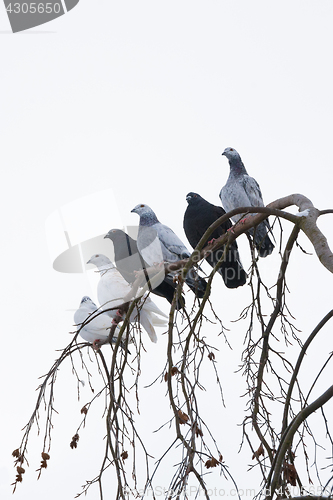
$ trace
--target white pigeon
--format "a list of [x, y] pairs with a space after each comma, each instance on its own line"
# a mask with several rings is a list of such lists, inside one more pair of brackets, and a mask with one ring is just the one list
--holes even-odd
[[[112, 321], [110, 316], [107, 313], [97, 314], [101, 312], [89, 296], [84, 296], [81, 301], [79, 309], [74, 313], [74, 320], [80, 335], [85, 341], [93, 343], [95, 345], [96, 341], [101, 340], [105, 340], [109, 334]], [[90, 321], [81, 328], [82, 324], [91, 316]], [[115, 343], [117, 339], [117, 335], [112, 338], [112, 342]], [[117, 334], [119, 331], [119, 327], [117, 327]]]
[[[97, 293], [98, 299], [102, 307], [108, 315], [114, 318], [117, 313], [117, 309], [124, 303], [123, 299], [131, 289], [131, 287], [119, 272], [109, 258], [102, 254], [94, 254], [86, 264], [92, 264], [96, 266], [100, 274], [100, 278], [97, 289]], [[154, 303], [150, 298], [146, 296], [141, 299], [137, 307], [133, 311], [130, 317], [130, 322], [138, 321], [147, 332], [152, 342], [157, 342], [157, 338], [154, 326], [164, 326], [167, 324], [166, 320], [157, 317], [156, 314], [168, 318]], [[107, 311], [108, 308], [114, 309]]]

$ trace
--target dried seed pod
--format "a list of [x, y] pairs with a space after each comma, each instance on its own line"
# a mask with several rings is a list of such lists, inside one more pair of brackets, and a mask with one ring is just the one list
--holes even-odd
[[79, 440], [79, 435], [76, 433], [72, 438], [72, 440], [70, 444], [70, 446], [72, 449], [77, 448], [77, 444]]
[[256, 458], [257, 460], [262, 454], [264, 457], [264, 449], [262, 444], [260, 444], [259, 448], [254, 452], [252, 456], [252, 460]]
[[189, 419], [188, 415], [187, 415], [179, 409], [178, 412], [179, 421], [181, 421], [178, 423], [183, 424], [187, 423]]
[[207, 469], [210, 468], [215, 467], [219, 464], [218, 460], [217, 460], [213, 457], [210, 458], [212, 459], [207, 460], [205, 464], [205, 466]]

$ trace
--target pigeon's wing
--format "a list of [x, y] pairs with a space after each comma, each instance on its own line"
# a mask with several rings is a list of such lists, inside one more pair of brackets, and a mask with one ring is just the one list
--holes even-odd
[[[218, 218], [225, 214], [225, 211], [220, 207], [207, 203], [202, 202], [195, 205], [189, 205], [185, 212], [183, 225], [186, 236], [192, 247], [195, 248], [206, 231]], [[206, 243], [210, 240], [214, 238], [216, 239], [225, 233], [225, 232], [231, 225], [230, 221], [228, 220], [221, 226], [215, 229], [207, 239]]]
[[[98, 285], [97, 289], [97, 293], [99, 302], [104, 309], [111, 308], [116, 308], [123, 304], [123, 299], [129, 291], [131, 287], [130, 286], [121, 275], [115, 268], [114, 268], [101, 275]], [[115, 309], [112, 311], [108, 311], [108, 314], [113, 317], [116, 311]]]
[[[221, 225], [217, 227], [214, 231], [211, 236], [211, 238], [218, 238], [218, 237], [223, 235], [228, 229], [232, 227], [232, 225], [229, 219], [228, 219]], [[212, 209], [211, 210], [211, 220], [209, 225], [213, 224], [218, 218], [222, 217], [226, 213], [224, 209], [221, 207], [213, 205], [211, 205]]]
[[[190, 253], [182, 242], [178, 237], [168, 226], [159, 223], [154, 225], [158, 233], [159, 239], [163, 253], [164, 261], [173, 262], [181, 259], [190, 257]], [[198, 298], [203, 298], [207, 284], [204, 279], [199, 277], [192, 267], [187, 274], [185, 281]]]
[[138, 249], [140, 254], [149, 266], [152, 266], [157, 263], [163, 262], [163, 255], [162, 248], [157, 231], [154, 226], [140, 226], [138, 235], [137, 244]]
[[247, 175], [243, 175], [243, 177], [241, 183], [244, 190], [248, 198], [250, 207], [251, 206], [264, 206], [262, 194], [259, 185], [255, 179]]
[[178, 236], [167, 226], [160, 223], [158, 223], [153, 226], [155, 227], [161, 244], [164, 260], [171, 262], [177, 260], [190, 257], [190, 253]]
[[[225, 186], [221, 189], [220, 196], [221, 201], [224, 209], [226, 213], [227, 213], [236, 208], [251, 205], [251, 203], [247, 193], [245, 189], [244, 182], [243, 178], [239, 179], [231, 178], [233, 179], [229, 179]], [[237, 215], [231, 218], [234, 222], [240, 219], [243, 214]]]

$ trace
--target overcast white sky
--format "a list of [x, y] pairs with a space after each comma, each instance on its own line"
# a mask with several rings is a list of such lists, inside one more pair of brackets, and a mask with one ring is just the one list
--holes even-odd
[[[48, 218], [62, 207], [87, 196], [86, 203], [75, 204], [75, 217], [81, 218], [89, 236], [97, 236], [120, 224], [135, 225], [139, 219], [129, 211], [138, 203], [146, 203], [186, 242], [182, 227], [186, 193], [193, 190], [217, 205], [219, 192], [229, 174], [227, 160], [220, 155], [227, 145], [237, 148], [250, 174], [258, 180], [266, 203], [297, 191], [309, 197], [318, 209], [333, 208], [332, 187], [333, 75], [332, 71], [333, 7], [331, 0], [274, 2], [260, 1], [140, 1], [81, 0], [71, 12], [50, 23], [22, 33], [12, 34], [4, 7], [0, 5], [1, 109], [0, 119], [2, 180], [1, 185], [2, 243], [1, 301], [2, 305], [1, 410], [0, 491], [2, 499], [12, 498], [9, 484], [14, 478], [10, 453], [20, 444], [21, 432], [34, 406], [38, 377], [47, 372], [59, 350], [67, 345], [73, 322], [71, 309], [76, 309], [83, 295], [92, 293], [86, 275], [58, 273], [51, 267], [56, 245], [44, 227]], [[80, 420], [78, 409], [90, 398], [88, 388], [79, 405], [75, 400], [75, 382], [68, 367], [58, 385], [64, 389], [56, 395], [56, 407], [63, 409], [57, 419], [49, 469], [35, 482], [42, 442], [30, 447], [31, 465], [15, 495], [15, 500], [73, 498], [82, 484], [98, 472], [101, 456], [92, 452], [105, 430], [99, 413], [82, 436], [78, 450], [70, 451], [69, 442]], [[290, 277], [293, 312], [305, 337], [332, 306], [332, 276], [322, 268], [315, 256], [306, 256], [297, 250], [293, 258], [294, 267]], [[227, 291], [222, 285], [214, 300], [228, 329], [249, 300], [250, 290]], [[149, 344], [142, 376], [147, 383], [162, 370], [165, 360], [163, 339], [158, 346]], [[231, 374], [238, 366], [241, 341], [230, 356], [220, 337], [214, 340], [221, 351], [220, 367], [223, 372], [223, 352], [227, 355]], [[266, 278], [273, 285], [278, 258], [275, 254], [260, 263]], [[234, 442], [224, 443], [225, 457], [236, 461], [240, 434]], [[243, 389], [222, 381], [230, 408], [233, 396], [239, 398]], [[332, 215], [321, 219], [320, 226], [333, 246]], [[166, 420], [169, 410], [166, 398], [162, 400], [163, 414], [160, 421], [148, 424], [147, 435]], [[244, 417], [240, 414], [225, 416], [228, 429]], [[240, 243], [244, 265], [250, 263], [245, 240]], [[235, 335], [243, 336], [245, 326], [238, 327]], [[311, 245], [301, 238], [307, 251], [312, 252]], [[150, 403], [154, 392], [142, 397]], [[241, 460], [251, 462], [247, 450]], [[327, 335], [327, 352], [333, 350]], [[98, 498], [96, 490], [87, 498]], [[166, 302], [157, 303], [167, 311]], [[74, 226], [69, 216], [65, 223]]]

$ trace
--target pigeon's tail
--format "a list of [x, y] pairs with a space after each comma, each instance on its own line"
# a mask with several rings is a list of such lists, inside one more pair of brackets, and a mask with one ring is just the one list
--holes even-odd
[[220, 262], [220, 266], [217, 271], [222, 277], [225, 284], [227, 288], [236, 288], [242, 286], [246, 283], [247, 275], [243, 268], [241, 263], [237, 247], [234, 242], [229, 249], [226, 255], [224, 255], [224, 247], [212, 252], [206, 256], [206, 261], [213, 267], [215, 267], [221, 258], [224, 256], [224, 261]]
[[269, 231], [271, 230], [268, 221], [264, 221], [255, 228], [254, 237], [254, 242], [257, 249], [260, 257], [266, 257], [272, 253], [275, 246], [267, 234], [267, 230]]
[[203, 278], [199, 277], [197, 273], [191, 268], [188, 272], [186, 276], [185, 281], [190, 288], [195, 294], [198, 298], [203, 298], [205, 294], [207, 286], [207, 283]]
[[272, 253], [275, 246], [274, 245], [270, 239], [268, 235], [266, 235], [264, 240], [258, 245], [256, 244], [259, 254], [260, 257], [265, 257], [271, 254]]
[[163, 327], [167, 325], [168, 323], [166, 319], [158, 317], [156, 314], [152, 313], [150, 313], [150, 317], [153, 325], [155, 326], [159, 326]]
[[148, 312], [143, 309], [142, 308], [139, 314], [140, 322], [140, 323], [149, 335], [151, 341], [155, 343], [157, 342], [157, 337], [153, 324], [153, 319], [155, 315], [153, 315], [153, 313]]
[[148, 312], [155, 313], [166, 318], [168, 317], [151, 299], [149, 296], [143, 299], [143, 309]]
[[[245, 285], [247, 279], [247, 275], [242, 266], [237, 248], [233, 248], [228, 251], [226, 257], [226, 261], [222, 262], [218, 272], [222, 277], [225, 284], [227, 288], [237, 288], [241, 286]], [[215, 266], [218, 261], [216, 259]]]

